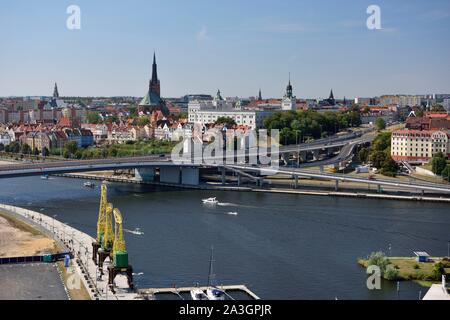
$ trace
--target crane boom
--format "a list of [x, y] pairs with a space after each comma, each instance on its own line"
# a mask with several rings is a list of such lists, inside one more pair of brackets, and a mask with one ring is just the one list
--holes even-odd
[[112, 217], [113, 215], [113, 206], [111, 203], [107, 203], [105, 213], [105, 229], [102, 243], [102, 247], [104, 250], [111, 251], [114, 242], [113, 225]]
[[107, 200], [107, 186], [104, 184], [102, 184], [101, 189], [101, 195], [100, 202], [98, 219], [97, 226], [97, 242], [101, 244], [105, 231], [105, 225]]

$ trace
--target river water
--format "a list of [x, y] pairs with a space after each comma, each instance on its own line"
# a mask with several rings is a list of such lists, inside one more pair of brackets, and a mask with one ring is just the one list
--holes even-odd
[[[139, 185], [112, 183], [109, 187], [109, 200], [123, 213], [125, 228], [130, 229], [140, 228], [144, 235], [125, 233], [127, 249], [136, 274], [135, 281], [138, 287], [190, 286], [196, 283], [205, 284], [208, 277], [210, 249], [214, 245], [214, 270], [217, 284], [245, 284], [263, 299], [417, 299], [428, 290], [412, 282], [401, 282], [399, 293], [396, 284], [383, 280], [381, 290], [367, 290], [365, 270], [357, 265], [357, 258], [366, 256], [373, 251], [381, 250], [393, 256], [412, 256], [414, 250], [426, 251], [431, 255], [442, 256], [447, 254], [447, 242], [450, 238], [450, 206], [446, 204], [307, 196], [240, 192], [221, 192], [165, 189]], [[62, 178], [41, 179], [37, 177], [0, 180], [0, 202], [28, 208], [57, 218], [95, 237], [100, 189], [83, 188], [83, 180]], [[218, 206], [204, 206], [201, 199], [215, 196], [220, 202]]]

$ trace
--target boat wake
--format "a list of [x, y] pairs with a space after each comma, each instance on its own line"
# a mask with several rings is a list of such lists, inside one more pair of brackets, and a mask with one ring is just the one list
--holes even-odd
[[225, 214], [230, 215], [237, 216], [238, 214], [238, 212], [228, 212]]
[[218, 206], [222, 206], [226, 207], [231, 206], [235, 206], [235, 207], [239, 206], [238, 204], [228, 203], [219, 203], [221, 202], [217, 203]]
[[134, 230], [124, 229], [123, 230], [128, 233], [136, 235], [144, 235], [144, 232], [141, 231], [140, 228], [135, 228]]

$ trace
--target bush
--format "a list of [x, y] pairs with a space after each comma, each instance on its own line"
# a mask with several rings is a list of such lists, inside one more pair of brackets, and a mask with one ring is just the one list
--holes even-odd
[[395, 280], [399, 279], [399, 270], [392, 265], [387, 265], [386, 269], [384, 273], [384, 278], [388, 280]]
[[432, 159], [431, 162], [433, 174], [434, 173], [438, 175], [441, 175], [447, 165], [445, 156], [444, 155], [442, 152], [438, 152], [440, 153], [435, 154]]
[[368, 266], [375, 265], [379, 267], [381, 272], [383, 273], [385, 272], [387, 267], [389, 264], [389, 260], [385, 255], [384, 253], [380, 251], [380, 252], [372, 252], [368, 259]]
[[433, 272], [433, 279], [437, 281], [441, 280], [443, 274], [445, 273], [444, 268], [444, 264], [440, 262], [434, 265]]

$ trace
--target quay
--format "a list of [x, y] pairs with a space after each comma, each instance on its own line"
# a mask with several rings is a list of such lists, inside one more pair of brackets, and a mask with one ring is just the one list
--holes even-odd
[[294, 194], [303, 195], [336, 197], [357, 198], [374, 199], [412, 201], [421, 202], [431, 202], [450, 203], [450, 197], [444, 196], [437, 197], [429, 196], [424, 196], [420, 194], [410, 195], [405, 195], [381, 193], [371, 193], [360, 191], [333, 191], [310, 189], [293, 189], [274, 187], [254, 187], [232, 186], [228, 186], [220, 184], [205, 183], [197, 185], [188, 185], [172, 183], [149, 181], [144, 181], [132, 178], [107, 176], [85, 173], [67, 173], [63, 174], [54, 174], [54, 176], [69, 178], [125, 183], [149, 185], [168, 187], [183, 189], [209, 190], [214, 191], [233, 191], [248, 192], [271, 193]]
[[[6, 213], [12, 216], [22, 220], [56, 240], [72, 254], [74, 258], [70, 260], [70, 265], [67, 271], [70, 279], [70, 283], [64, 283], [65, 288], [68, 293], [70, 299], [70, 289], [78, 285], [83, 285], [88, 293], [91, 300], [154, 300], [157, 293], [177, 293], [189, 292], [193, 287], [130, 289], [125, 275], [118, 275], [115, 279], [115, 292], [111, 291], [108, 285], [107, 272], [107, 267], [111, 263], [108, 258], [104, 263], [103, 270], [105, 275], [101, 277], [99, 268], [92, 259], [92, 244], [96, 239], [56, 219], [57, 215], [51, 217], [41, 213], [22, 208], [4, 204], [0, 204], [0, 208]], [[223, 290], [244, 292], [252, 299], [261, 299], [244, 285], [228, 285], [226, 286], [220, 286]], [[206, 291], [206, 287], [195, 287], [202, 288]]]

